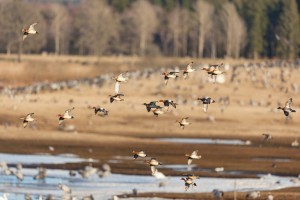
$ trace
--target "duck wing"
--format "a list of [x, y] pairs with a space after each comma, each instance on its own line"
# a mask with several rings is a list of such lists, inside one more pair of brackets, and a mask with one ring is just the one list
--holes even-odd
[[171, 105], [175, 108], [176, 108], [176, 103], [172, 102], [170, 102]]
[[115, 84], [115, 93], [118, 94], [120, 89], [120, 84], [121, 83], [117, 82]]
[[34, 23], [30, 25], [28, 31], [35, 31], [35, 27], [34, 29], [35, 25], [37, 25], [37, 23]]
[[193, 62], [189, 63], [187, 66], [187, 70], [192, 69], [193, 68], [192, 64], [193, 66]]
[[74, 106], [73, 108], [66, 110], [64, 114], [66, 115], [70, 115], [70, 112], [76, 108]]
[[208, 104], [204, 104], [203, 102], [203, 108], [204, 112], [207, 112], [208, 108]]
[[192, 152], [191, 156], [197, 156], [198, 150], [196, 150]]
[[291, 108], [292, 100], [292, 98], [290, 98], [285, 104], [286, 109], [287, 108]]
[[64, 119], [63, 117], [59, 117], [59, 125], [61, 125], [63, 123]]
[[23, 127], [26, 128], [28, 124], [28, 121], [24, 120], [23, 123]]
[[153, 176], [157, 171], [157, 170], [155, 166], [150, 166], [150, 168]]
[[189, 157], [188, 160], [188, 165], [191, 165], [192, 161], [192, 158]]
[[165, 75], [164, 80], [165, 85], [169, 84], [168, 83], [169, 78], [166, 76]]
[[23, 38], [23, 41], [27, 38], [28, 34], [24, 33], [23, 36], [22, 40]]
[[184, 71], [186, 72], [183, 72], [183, 78], [186, 79], [188, 78], [188, 72]]

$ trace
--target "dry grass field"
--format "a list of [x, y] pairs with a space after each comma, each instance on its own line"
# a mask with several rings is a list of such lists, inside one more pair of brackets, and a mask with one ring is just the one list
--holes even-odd
[[[181, 77], [175, 81], [171, 79], [166, 87], [160, 72], [153, 73], [149, 78], [130, 77], [128, 82], [121, 85], [121, 91], [124, 95], [125, 101], [110, 103], [108, 95], [114, 94], [114, 80], [107, 81], [101, 88], [81, 85], [73, 89], [51, 92], [42, 92], [38, 94], [22, 94], [11, 97], [2, 94], [0, 101], [0, 151], [12, 153], [73, 153], [84, 157], [98, 159], [103, 163], [115, 159], [122, 163], [111, 163], [113, 173], [136, 174], [150, 175], [150, 167], [123, 158], [131, 155], [131, 150], [144, 150], [150, 155], [159, 159], [164, 164], [186, 164], [185, 154], [197, 149], [203, 158], [194, 162], [198, 166], [212, 171], [195, 171], [199, 176], [220, 177], [256, 177], [256, 174], [267, 173], [288, 176], [297, 176], [300, 172], [300, 149], [291, 147], [291, 142], [299, 136], [300, 109], [300, 94], [292, 91], [284, 92], [280, 89], [282, 85], [279, 79], [280, 69], [276, 68], [269, 69], [274, 77], [270, 79], [271, 87], [264, 87], [261, 81], [266, 72], [260, 69], [256, 70], [257, 79], [253, 82], [243, 67], [238, 76], [239, 82], [229, 82], [233, 70], [226, 71], [224, 84], [207, 82], [208, 75], [202, 70], [195, 71], [186, 81]], [[110, 73], [116, 75], [120, 72], [163, 67], [170, 68], [178, 65], [182, 68], [192, 59], [154, 58], [130, 58], [126, 57], [104, 58], [23, 56], [23, 62], [19, 63], [15, 62], [13, 57], [2, 55], [0, 59], [0, 82], [2, 87], [28, 85], [36, 82], [70, 80], [89, 77], [90, 78]], [[236, 145], [222, 145], [174, 143], [159, 141], [158, 138], [198, 138], [251, 140], [251, 145], [240, 146]], [[161, 99], [173, 99], [179, 104], [177, 109], [172, 108], [163, 115], [155, 117], [152, 112], [148, 113], [142, 104]], [[209, 105], [208, 112], [204, 114], [201, 104], [197, 103], [196, 99], [203, 96], [209, 96], [215, 99], [226, 96], [230, 97], [230, 104], [221, 112], [222, 107], [221, 102]], [[59, 129], [57, 115], [74, 106], [74, 120], [65, 120], [65, 126], [74, 125], [75, 130], [69, 131], [63, 131]], [[278, 101], [282, 106], [289, 97], [293, 97], [293, 107], [297, 112], [292, 114], [292, 118], [286, 121], [282, 111], [277, 111]], [[300, 190], [285, 190], [275, 192], [279, 199], [300, 199]], [[35, 112], [36, 124], [23, 129], [20, 118], [31, 112]], [[223, 62], [233, 65], [238, 63], [251, 62], [242, 60], [193, 60], [196, 66], [201, 63], [208, 63], [213, 64]], [[298, 76], [299, 69], [290, 70], [286, 68], [290, 75], [283, 87], [289, 87], [293, 83], [300, 84]], [[95, 116], [90, 106], [101, 106], [109, 110], [109, 117]], [[183, 131], [175, 121], [188, 116], [191, 124]], [[246, 173], [237, 174], [217, 173], [212, 169], [223, 166], [226, 171], [241, 171]], [[182, 173], [168, 168], [159, 169], [167, 175], [182, 175]], [[176, 198], [209, 199], [208, 195], [196, 196], [184, 196], [177, 194]], [[269, 142], [263, 143], [262, 133], [269, 133], [274, 137]], [[79, 166], [69, 164], [64, 166], [58, 165], [49, 167], [71, 168], [76, 170]], [[55, 151], [49, 152], [48, 145], [55, 147]], [[288, 159], [288, 162], [277, 162], [276, 159]], [[93, 153], [88, 152], [89, 147], [93, 149]], [[233, 199], [231, 195], [224, 199]], [[250, 105], [249, 101], [256, 102]]]

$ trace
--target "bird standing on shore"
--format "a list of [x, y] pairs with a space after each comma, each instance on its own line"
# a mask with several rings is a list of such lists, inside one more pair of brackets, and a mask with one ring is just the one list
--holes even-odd
[[246, 194], [246, 199], [258, 199], [260, 196], [260, 192], [258, 191], [253, 191]]

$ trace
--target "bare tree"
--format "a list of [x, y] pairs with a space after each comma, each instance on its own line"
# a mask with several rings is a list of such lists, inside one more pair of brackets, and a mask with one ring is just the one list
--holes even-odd
[[195, 7], [196, 13], [196, 17], [198, 24], [198, 57], [203, 57], [204, 47], [206, 35], [211, 29], [213, 22], [214, 7], [209, 3], [204, 0], [198, 0]]
[[1, 3], [0, 22], [0, 42], [5, 46], [7, 54], [9, 54], [13, 51], [18, 53], [18, 60], [21, 61], [21, 55], [23, 51], [28, 52], [38, 52], [42, 47], [45, 43], [45, 36], [42, 30], [39, 35], [35, 35], [34, 37], [29, 37], [23, 42], [22, 38], [22, 34], [21, 29], [27, 27], [31, 24], [35, 22], [39, 22], [36, 28], [44, 28], [43, 20], [39, 12], [38, 8], [34, 8], [28, 4], [21, 2], [23, 1], [15, 0]]
[[224, 30], [226, 34], [226, 57], [231, 57], [233, 56], [237, 58], [239, 57], [241, 49], [241, 47], [244, 47], [246, 35], [246, 30], [245, 25], [243, 21], [237, 12], [236, 8], [233, 4], [228, 2], [229, 3], [224, 4], [222, 12], [221, 17], [223, 24]]
[[180, 9], [180, 18], [181, 30], [180, 34], [181, 46], [181, 55], [183, 56], [187, 56], [188, 52], [188, 40], [190, 28], [190, 15], [188, 10], [184, 9]]
[[169, 24], [168, 20], [169, 20], [167, 13], [168, 12], [164, 12], [161, 8], [158, 13], [158, 16], [160, 20], [160, 23], [158, 28], [158, 32], [161, 44], [162, 52], [165, 56], [169, 54], [169, 47], [172, 42], [172, 34], [168, 26]]
[[51, 28], [54, 39], [55, 49], [55, 54], [58, 55], [62, 53], [62, 49], [66, 50], [68, 45], [69, 39], [68, 34], [69, 36], [70, 30], [70, 23], [69, 14], [64, 6], [58, 3], [53, 3], [50, 8], [51, 16]]
[[132, 16], [131, 18], [136, 28], [137, 33], [139, 41], [140, 56], [141, 55], [145, 55], [147, 49], [149, 44], [149, 42], [153, 40], [153, 35], [158, 25], [158, 21], [155, 6], [149, 3], [149, 1], [144, 0], [140, 0], [135, 2], [132, 6], [131, 10]]
[[108, 50], [110, 42], [118, 37], [118, 31], [119, 19], [117, 15], [112, 10], [104, 1], [92, 0], [82, 0], [80, 6], [81, 10], [77, 16], [77, 29], [79, 33], [79, 37], [77, 41], [77, 45], [82, 53], [85, 52], [99, 56], [103, 54], [105, 50]]
[[181, 8], [177, 7], [171, 11], [168, 17], [168, 28], [171, 32], [172, 33], [173, 49], [173, 56], [179, 57], [179, 48], [180, 41], [179, 43], [180, 26], [180, 9]]

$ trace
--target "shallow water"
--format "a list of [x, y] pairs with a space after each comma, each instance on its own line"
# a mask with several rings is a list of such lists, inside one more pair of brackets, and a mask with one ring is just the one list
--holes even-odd
[[85, 159], [81, 158], [76, 155], [72, 154], [61, 154], [57, 155], [43, 154], [14, 154], [0, 153], [0, 162], [4, 161], [8, 163], [9, 164], [15, 164], [19, 163], [26, 164], [58, 164], [71, 163], [90, 162], [98, 162], [97, 160], [89, 159]]
[[227, 145], [250, 145], [245, 141], [244, 141], [236, 139], [209, 139], [205, 138], [201, 139], [195, 138], [159, 138], [158, 140], [162, 141], [178, 143], [182, 143], [199, 144], [210, 144]]
[[[95, 199], [109, 199], [114, 195], [126, 193], [131, 193], [134, 188], [138, 190], [138, 192], [181, 192], [185, 193], [184, 188], [184, 184], [180, 177], [168, 177], [158, 180], [151, 176], [128, 175], [116, 174], [103, 178], [94, 175], [88, 179], [83, 179], [78, 175], [75, 177], [69, 177], [68, 170], [62, 170], [48, 169], [47, 172], [48, 176], [44, 181], [38, 180], [34, 180], [33, 176], [37, 173], [37, 169], [32, 169], [24, 168], [22, 171], [25, 176], [23, 182], [19, 182], [14, 175], [7, 176], [2, 173], [0, 176], [0, 192], [6, 192], [10, 193], [9, 199], [18, 200], [24, 199], [24, 194], [28, 193], [32, 195], [33, 199], [38, 199], [38, 194], [46, 195], [51, 193], [57, 199], [61, 199], [63, 193], [59, 189], [57, 184], [62, 183], [68, 185], [72, 190], [74, 195], [80, 198], [92, 194], [94, 195]], [[196, 181], [198, 186], [188, 190], [188, 192], [210, 192], [214, 189], [220, 189], [226, 191], [232, 191], [236, 182], [238, 192], [239, 191], [262, 190], [282, 189], [281, 188], [300, 186], [300, 182], [294, 183], [290, 181], [291, 177], [282, 177], [267, 175], [263, 175], [256, 179], [252, 178], [242, 179], [214, 178], [207, 178], [203, 177]], [[10, 156], [11, 161], [7, 164], [18, 163], [26, 157], [28, 163], [35, 164], [42, 161], [36, 159], [36, 155], [31, 156], [25, 155], [19, 155], [15, 157], [10, 154], [0, 154], [5, 157]], [[62, 159], [67, 159], [69, 162], [70, 157], [51, 156], [54, 160], [56, 158], [62, 163]], [[158, 186], [160, 182], [164, 182], [166, 186], [162, 188]], [[76, 157], [71, 157], [83, 162], [87, 160]], [[11, 158], [17, 158], [21, 160], [14, 160]], [[180, 165], [175, 167], [181, 168], [183, 166]]]

